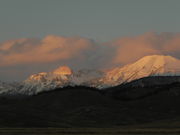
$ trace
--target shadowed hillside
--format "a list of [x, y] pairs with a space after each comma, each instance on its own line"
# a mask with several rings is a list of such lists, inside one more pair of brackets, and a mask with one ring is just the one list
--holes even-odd
[[[143, 125], [154, 126], [158, 126], [166, 122], [171, 123], [179, 123], [180, 119], [180, 111], [179, 107], [180, 101], [180, 83], [175, 83], [167, 84], [150, 86], [145, 84], [143, 86], [133, 84], [138, 82], [133, 82], [128, 84], [115, 87], [107, 89], [103, 91], [99, 91], [95, 89], [86, 87], [70, 87], [62, 88], [32, 96], [24, 96], [17, 97], [1, 96], [0, 99], [0, 127], [110, 127], [133, 126]], [[152, 81], [158, 78], [148, 78]], [[172, 127], [179, 126], [179, 124], [176, 124]], [[165, 126], [172, 126], [170, 124]], [[151, 124], [152, 123], [159, 123], [157, 124]], [[146, 79], [144, 82], [148, 82]]]

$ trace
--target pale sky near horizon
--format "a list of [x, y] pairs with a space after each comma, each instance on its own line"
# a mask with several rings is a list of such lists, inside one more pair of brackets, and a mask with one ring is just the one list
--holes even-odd
[[117, 66], [122, 66], [133, 62], [144, 56], [155, 54], [170, 55], [180, 59], [180, 0], [0, 0], [0, 81], [12, 81], [16, 80], [21, 81], [25, 79], [30, 75], [35, 73], [42, 72], [51, 71], [61, 65], [67, 65], [74, 69], [89, 68], [101, 69], [104, 68], [111, 68]]
[[10, 39], [39, 37], [40, 38], [50, 34], [66, 36], [77, 36], [84, 37], [92, 39], [99, 41], [107, 41], [124, 36], [137, 35], [142, 34], [146, 32], [179, 32], [180, 30], [179, 23], [180, 25], [180, 1], [178, 0], [0, 0], [0, 42], [2, 42]]

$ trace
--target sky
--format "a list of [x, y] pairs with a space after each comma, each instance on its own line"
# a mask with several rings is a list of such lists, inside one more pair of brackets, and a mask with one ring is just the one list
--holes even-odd
[[43, 71], [50, 71], [61, 65], [68, 65], [75, 69], [84, 68], [96, 68], [94, 69], [111, 68], [117, 66], [121, 66], [132, 62], [146, 55], [155, 54], [171, 55], [177, 58], [180, 58], [180, 34], [179, 36], [180, 29], [179, 24], [180, 26], [180, 0], [0, 0], [0, 80], [5, 81], [25, 80], [29, 75]]

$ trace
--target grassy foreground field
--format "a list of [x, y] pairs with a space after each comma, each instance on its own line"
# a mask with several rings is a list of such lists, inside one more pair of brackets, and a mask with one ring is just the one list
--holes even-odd
[[0, 130], [0, 134], [5, 135], [75, 135], [73, 134], [82, 135], [116, 135], [120, 134], [124, 135], [128, 134], [139, 135], [139, 134], [144, 135], [150, 135], [154, 134], [159, 135], [176, 135], [180, 134], [180, 128], [1, 128]]

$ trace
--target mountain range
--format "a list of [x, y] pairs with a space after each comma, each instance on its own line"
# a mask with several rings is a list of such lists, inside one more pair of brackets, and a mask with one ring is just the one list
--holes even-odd
[[32, 75], [23, 82], [15, 83], [6, 83], [0, 82], [0, 110], [1, 114], [0, 121], [0, 127], [61, 127], [61, 128], [66, 127], [72, 128], [73, 127], [106, 127], [110, 128], [129, 127], [143, 127], [158, 128], [156, 127], [170, 128], [179, 127], [180, 123], [180, 111], [179, 107], [180, 101], [180, 77], [179, 73], [180, 65], [180, 60], [174, 58], [170, 56], [153, 55], [144, 57], [134, 63], [121, 67], [117, 67], [106, 71], [102, 71], [83, 69], [75, 72], [70, 68], [66, 66], [62, 66], [50, 72], [44, 72]]
[[[24, 81], [19, 83], [13, 83], [9, 84], [1, 82], [0, 85], [0, 94], [17, 94], [32, 95], [45, 91], [49, 91], [53, 89], [66, 87], [67, 86], [83, 86], [96, 88], [100, 90], [102, 90], [111, 87], [117, 86], [123, 84], [125, 84], [134, 80], [150, 76], [179, 76], [180, 74], [180, 60], [175, 58], [171, 56], [157, 55], [152, 55], [150, 56], [146, 56], [135, 62], [124, 66], [123, 67], [119, 67], [113, 68], [107, 71], [103, 71], [84, 69], [74, 72], [70, 67], [66, 66], [61, 66], [53, 71], [51, 72], [43, 72], [36, 74], [32, 75]], [[177, 78], [176, 82], [179, 81]]]

